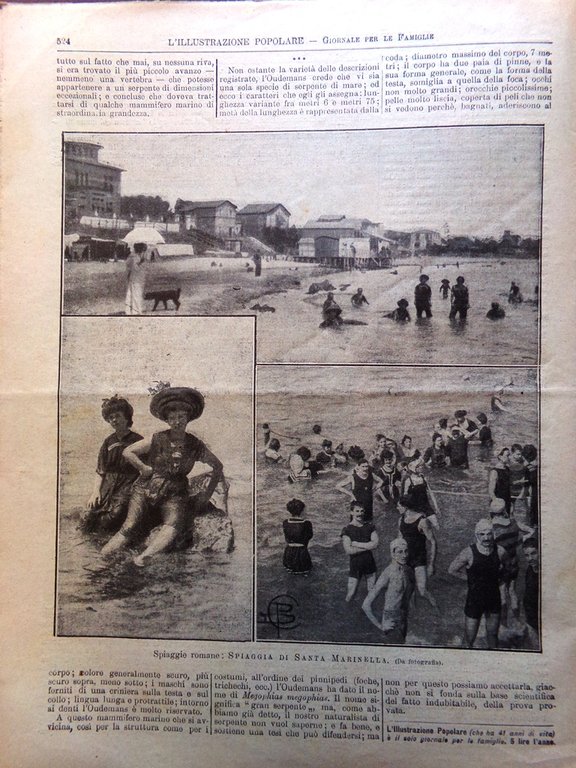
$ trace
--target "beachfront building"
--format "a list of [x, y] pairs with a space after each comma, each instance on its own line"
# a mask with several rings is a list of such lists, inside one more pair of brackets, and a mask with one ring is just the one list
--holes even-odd
[[178, 198], [174, 208], [175, 216], [183, 231], [197, 230], [222, 239], [235, 238], [240, 235], [241, 227], [236, 218], [237, 206], [228, 200], [198, 201], [185, 201]]
[[121, 185], [121, 176], [123, 169], [100, 161], [99, 156], [102, 145], [90, 142], [69, 140], [64, 142], [65, 196], [65, 213], [67, 221], [79, 221], [82, 216], [99, 217], [113, 220], [120, 216]]
[[511, 233], [511, 230], [505, 230], [501, 239], [497, 246], [498, 252], [501, 257], [516, 257], [522, 254], [521, 240], [521, 236]]
[[245, 206], [236, 213], [237, 221], [242, 225], [242, 234], [252, 236], [261, 239], [264, 235], [266, 229], [288, 229], [290, 225], [290, 213], [286, 207], [280, 203], [253, 203]]
[[303, 228], [300, 242], [298, 259], [302, 261], [311, 261], [332, 266], [340, 266], [343, 270], [353, 266], [378, 266], [377, 261], [382, 239], [378, 232], [378, 225], [367, 219], [349, 218], [344, 215], [324, 215], [317, 219], [308, 221]]
[[424, 252], [427, 252], [431, 245], [442, 245], [442, 238], [440, 232], [428, 229], [421, 229], [410, 233], [410, 237], [409, 248], [411, 253], [416, 256]]

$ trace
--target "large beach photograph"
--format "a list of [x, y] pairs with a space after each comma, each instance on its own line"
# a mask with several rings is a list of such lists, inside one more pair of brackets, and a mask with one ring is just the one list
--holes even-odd
[[68, 133], [63, 136], [64, 187], [63, 276], [62, 310], [65, 315], [256, 315], [258, 362], [501, 365], [534, 365], [538, 363], [543, 134], [539, 124], [372, 130], [248, 132], [176, 134]]
[[541, 649], [538, 468], [539, 464], [538, 390], [537, 371], [530, 368], [322, 366], [259, 366], [257, 380], [257, 638], [262, 640], [287, 642], [490, 649], [533, 652]]
[[67, 318], [63, 318], [60, 395], [59, 504], [57, 534], [57, 573], [55, 631], [57, 635], [179, 639], [250, 640], [252, 635], [253, 399], [254, 318]]

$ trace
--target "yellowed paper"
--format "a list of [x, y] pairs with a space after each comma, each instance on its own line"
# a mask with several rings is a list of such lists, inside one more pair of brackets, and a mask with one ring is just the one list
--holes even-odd
[[[2, 533], [2, 765], [252, 765], [261, 763], [375, 766], [491, 764], [574, 764], [574, 611], [570, 450], [574, 412], [572, 203], [573, 9], [570, 3], [436, 2], [393, 8], [369, 2], [341, 7], [317, 2], [9, 5], [2, 8]], [[511, 464], [516, 479], [509, 499], [500, 485]], [[503, 521], [499, 498], [513, 515]]]

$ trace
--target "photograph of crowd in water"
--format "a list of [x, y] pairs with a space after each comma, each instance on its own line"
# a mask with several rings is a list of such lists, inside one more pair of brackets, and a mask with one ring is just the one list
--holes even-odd
[[536, 651], [540, 649], [540, 596], [538, 470], [538, 382], [535, 368], [424, 368], [356, 366], [259, 366], [257, 381], [257, 637], [263, 640], [453, 647]]
[[[253, 318], [63, 318], [60, 403], [60, 479], [58, 537], [56, 630], [58, 635], [238, 640], [249, 640], [252, 632], [251, 605], [252, 500]], [[219, 338], [219, 355], [213, 355], [214, 336]]]
[[381, 130], [246, 132], [181, 134], [64, 134], [63, 313], [89, 315], [217, 315], [250, 314], [258, 317], [257, 357], [260, 362], [485, 364], [532, 365], [538, 361], [543, 133], [541, 125], [503, 125]]

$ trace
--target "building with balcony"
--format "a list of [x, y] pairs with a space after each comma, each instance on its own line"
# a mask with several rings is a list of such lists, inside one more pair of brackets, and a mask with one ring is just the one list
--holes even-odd
[[67, 140], [64, 143], [65, 201], [66, 220], [78, 220], [83, 216], [93, 216], [113, 219], [120, 217], [121, 175], [124, 169], [99, 161], [99, 155], [102, 145], [89, 142]]

